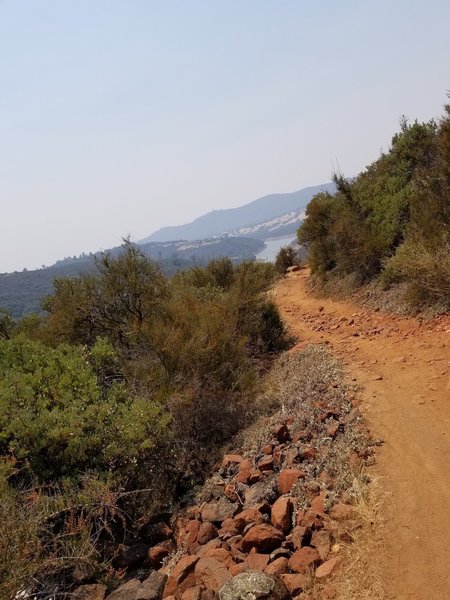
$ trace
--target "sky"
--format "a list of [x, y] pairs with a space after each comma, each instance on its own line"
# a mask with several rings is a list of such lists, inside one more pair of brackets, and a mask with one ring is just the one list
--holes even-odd
[[119, 0], [0, 0], [0, 272], [37, 268], [62, 258], [118, 245], [124, 235], [138, 241], [164, 225], [182, 224], [213, 209], [239, 206], [269, 193], [288, 192], [328, 181], [334, 169], [353, 177], [387, 148], [403, 114], [423, 121], [440, 115], [450, 84], [450, 1], [441, 0]]

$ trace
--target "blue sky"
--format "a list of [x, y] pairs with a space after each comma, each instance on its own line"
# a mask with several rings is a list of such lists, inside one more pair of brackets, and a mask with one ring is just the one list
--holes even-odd
[[450, 2], [442, 0], [315, 1], [311, 0], [0, 0], [0, 272], [51, 264], [58, 258], [117, 245], [124, 234], [140, 240], [162, 225], [183, 223], [209, 210], [241, 205], [267, 193], [291, 191], [326, 181], [337, 164], [345, 174], [354, 175], [386, 149], [402, 114], [423, 120], [440, 115], [450, 84]]

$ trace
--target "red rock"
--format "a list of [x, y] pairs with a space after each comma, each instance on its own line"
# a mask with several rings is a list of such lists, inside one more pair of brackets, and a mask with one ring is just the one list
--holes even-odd
[[200, 559], [196, 565], [195, 570], [195, 574], [198, 585], [202, 585], [206, 588], [218, 593], [219, 589], [233, 576], [231, 574], [221, 561], [210, 557], [206, 557]]
[[202, 545], [205, 544], [218, 536], [217, 530], [212, 523], [208, 522], [203, 522], [200, 526], [197, 536], [197, 542]]
[[212, 548], [207, 551], [202, 557], [209, 558], [214, 558], [219, 561], [223, 563], [226, 568], [230, 568], [235, 563], [231, 554], [229, 551], [222, 547], [223, 548]]
[[352, 506], [345, 504], [335, 504], [329, 512], [330, 517], [335, 520], [341, 521], [351, 519], [354, 514], [354, 509]]
[[159, 569], [162, 565], [165, 558], [170, 554], [169, 550], [161, 546], [155, 546], [149, 549], [148, 554], [148, 558], [151, 566], [155, 569]]
[[311, 512], [319, 516], [325, 516], [325, 503], [324, 505], [325, 498], [325, 494], [322, 492], [320, 495], [315, 497], [311, 503], [309, 510]]
[[257, 469], [252, 469], [249, 473], [248, 480], [249, 484], [253, 484], [259, 482], [263, 477], [261, 470]]
[[298, 594], [308, 588], [309, 584], [309, 577], [303, 574], [282, 574], [280, 577], [286, 587], [291, 595]]
[[298, 448], [294, 447], [287, 451], [285, 458], [285, 464], [288, 466], [292, 466], [296, 462], [300, 455]]
[[340, 426], [339, 422], [338, 422], [334, 420], [330, 422], [327, 428], [327, 435], [333, 438], [336, 436], [339, 430], [339, 426]]
[[254, 464], [252, 460], [250, 459], [243, 459], [239, 465], [239, 471], [248, 470], [250, 470], [254, 468]]
[[298, 550], [305, 545], [305, 540], [307, 536], [309, 531], [307, 527], [301, 526], [296, 526], [292, 531], [291, 535], [291, 539], [294, 549]]
[[267, 455], [258, 462], [258, 467], [260, 471], [264, 471], [273, 470], [274, 463], [273, 462], [273, 456], [271, 455]]
[[248, 484], [249, 482], [250, 477], [251, 469], [243, 469], [238, 472], [238, 473], [235, 478], [236, 483]]
[[238, 501], [239, 497], [237, 493], [236, 486], [234, 482], [230, 482], [225, 485], [224, 490], [224, 494], [231, 502], [235, 502]]
[[[181, 584], [194, 572], [195, 566], [200, 558], [196, 556], [189, 555], [181, 558], [176, 565], [168, 578], [164, 591], [163, 598], [166, 598], [171, 595], [180, 595], [184, 590], [180, 590]], [[187, 587], [193, 587], [192, 585]]]
[[317, 456], [318, 452], [317, 449], [311, 446], [303, 446], [300, 452], [302, 460], [314, 460]]
[[318, 563], [320, 562], [320, 557], [318, 551], [308, 546], [305, 546], [295, 552], [292, 555], [289, 560], [289, 569], [296, 573], [305, 573], [307, 572]]
[[[237, 527], [235, 522], [233, 518], [229, 518], [222, 522], [222, 523], [221, 527], [218, 532], [219, 537], [232, 536], [239, 534], [240, 532]], [[241, 532], [243, 529], [242, 527]]]
[[322, 561], [326, 560], [330, 551], [331, 547], [331, 541], [329, 532], [324, 530], [314, 531], [311, 537], [311, 546], [316, 548]]
[[239, 464], [244, 460], [242, 456], [238, 454], [226, 454], [228, 455], [224, 455], [221, 465], [221, 467], [226, 469], [230, 467], [231, 466]]
[[315, 513], [308, 510], [304, 515], [302, 519], [300, 520], [299, 525], [311, 529], [319, 529], [323, 527], [323, 522], [320, 516]]
[[272, 444], [267, 444], [261, 448], [261, 452], [268, 455], [272, 454], [273, 448]]
[[196, 543], [197, 537], [201, 524], [201, 522], [197, 520], [190, 520], [187, 524], [185, 531], [187, 535], [186, 536], [186, 540], [187, 544], [191, 547]]
[[284, 538], [283, 533], [271, 525], [263, 524], [253, 526], [245, 535], [242, 541], [242, 546], [244, 551], [248, 551], [254, 548], [263, 553], [269, 553], [276, 548], [280, 546]]
[[304, 471], [297, 469], [286, 469], [281, 471], [278, 477], [278, 489], [280, 494], [284, 494], [289, 493], [300, 478], [304, 478], [306, 474]]
[[254, 553], [249, 553], [247, 557], [247, 563], [249, 568], [253, 570], [264, 571], [267, 566], [269, 562], [269, 554], [261, 554], [256, 552]]
[[286, 424], [282, 424], [273, 429], [273, 433], [274, 437], [280, 442], [284, 442], [289, 440], [290, 437], [289, 430]]
[[201, 600], [202, 588], [203, 587], [197, 586], [194, 587], [189, 589], [184, 592], [181, 597], [181, 600]]
[[315, 575], [319, 579], [324, 579], [330, 576], [335, 568], [338, 564], [341, 558], [338, 557], [333, 557], [325, 562], [317, 568]]
[[210, 550], [217, 549], [222, 547], [222, 543], [219, 538], [214, 538], [214, 539], [208, 542], [207, 544], [197, 547], [195, 551], [195, 555], [199, 557], [203, 557]]
[[272, 507], [271, 516], [271, 521], [274, 526], [282, 530], [286, 534], [289, 532], [292, 526], [292, 515], [295, 499], [288, 497], [279, 497], [275, 502]]
[[283, 574], [288, 572], [288, 559], [284, 557], [281, 557], [268, 564], [269, 565], [265, 568], [265, 572], [269, 575], [274, 576], [279, 576]]
[[233, 577], [248, 570], [248, 566], [247, 562], [241, 562], [241, 563], [233, 565], [229, 570], [231, 574]]
[[262, 513], [256, 508], [249, 508], [243, 510], [239, 513], [233, 519], [237, 529], [242, 532], [246, 526], [253, 523], [258, 524], [265, 522]]

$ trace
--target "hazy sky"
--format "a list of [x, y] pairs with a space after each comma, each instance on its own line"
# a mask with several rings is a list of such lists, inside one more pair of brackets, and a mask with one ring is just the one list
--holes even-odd
[[163, 225], [184, 223], [209, 210], [241, 205], [267, 193], [291, 191], [328, 180], [335, 164], [346, 175], [355, 175], [386, 148], [402, 114], [423, 120], [440, 115], [450, 83], [450, 2], [446, 0], [108, 0], [0, 0], [0, 271], [38, 267], [62, 257], [117, 245], [125, 234], [139, 240]]

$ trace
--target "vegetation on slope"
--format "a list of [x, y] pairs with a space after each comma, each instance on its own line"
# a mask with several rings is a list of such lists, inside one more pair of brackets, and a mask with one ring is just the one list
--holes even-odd
[[431, 304], [439, 304], [445, 308], [450, 308], [450, 105], [446, 105], [444, 117], [438, 122], [409, 123], [403, 118], [400, 131], [393, 137], [391, 148], [350, 183], [341, 176], [335, 176], [338, 191], [334, 194], [320, 193], [313, 198], [307, 208], [307, 218], [298, 231], [299, 242], [306, 245], [309, 251], [309, 262], [313, 273], [323, 282], [350, 276], [357, 286], [378, 279], [385, 287], [404, 282], [411, 305], [421, 308]]
[[197, 267], [168, 280], [138, 248], [127, 242], [119, 256], [102, 255], [95, 271], [73, 278], [56, 279], [53, 294], [45, 299], [46, 317], [30, 316], [14, 323], [5, 313], [0, 320], [0, 519], [8, 524], [0, 533], [0, 597], [9, 597], [34, 581], [73, 580], [74, 574], [104, 572], [119, 544], [133, 538], [154, 512], [167, 510], [206, 473], [218, 447], [257, 413], [254, 401], [259, 377], [269, 355], [285, 347], [285, 331], [277, 310], [266, 294], [276, 275], [272, 265], [245, 263], [236, 266], [228, 259], [215, 260], [205, 268]]

